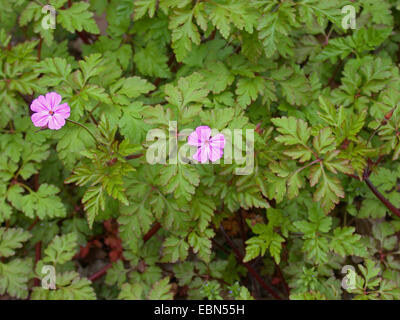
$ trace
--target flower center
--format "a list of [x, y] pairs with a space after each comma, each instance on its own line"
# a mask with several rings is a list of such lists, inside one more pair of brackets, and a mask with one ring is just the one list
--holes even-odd
[[210, 142], [207, 138], [204, 143], [207, 145], [211, 144], [210, 143]]
[[50, 110], [49, 113], [51, 115], [55, 114], [54, 113], [54, 111]]

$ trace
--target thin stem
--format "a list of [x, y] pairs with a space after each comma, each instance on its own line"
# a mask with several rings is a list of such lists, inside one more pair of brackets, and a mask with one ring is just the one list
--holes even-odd
[[[363, 175], [363, 179], [369, 188], [373, 193], [385, 206], [388, 209], [394, 214], [400, 217], [400, 210], [393, 205], [388, 199], [386, 199], [384, 195], [380, 193], [378, 189], [375, 186], [369, 179], [369, 177], [371, 173], [371, 166], [373, 163], [369, 158], [367, 167], [364, 171]], [[374, 165], [378, 164], [382, 161], [383, 157], [382, 155]], [[361, 179], [353, 175], [348, 175], [359, 180], [361, 180]]]
[[161, 225], [158, 221], [143, 237], [143, 239], [144, 243], [146, 243], [161, 227]]
[[31, 193], [34, 193], [34, 191], [28, 186], [23, 183], [19, 182], [17, 182], [15, 183], [21, 186]]
[[106, 265], [97, 272], [95, 273], [91, 276], [88, 279], [93, 282], [94, 281], [103, 276], [107, 271], [109, 269], [112, 267], [112, 263], [110, 263]]
[[[36, 243], [35, 248], [35, 267], [40, 259], [41, 261], [42, 244], [42, 242], [40, 241]], [[36, 287], [40, 285], [40, 279], [36, 278], [34, 280], [34, 286]]]
[[309, 167], [322, 161], [322, 159], [318, 159], [320, 158], [317, 159], [306, 165], [296, 170], [293, 174], [296, 174], [305, 169]]
[[367, 142], [367, 146], [369, 145], [372, 139], [380, 129], [383, 125], [382, 122], [374, 131], [369, 138]]
[[280, 267], [276, 262], [275, 264], [276, 268], [281, 279], [287, 292], [289, 298], [290, 294], [290, 289], [283, 275], [282, 271]]
[[365, 178], [364, 180], [369, 188], [380, 201], [394, 214], [400, 217], [400, 210], [395, 207], [392, 203], [381, 194], [369, 179], [370, 178]]
[[134, 154], [123, 157], [127, 160], [130, 160], [139, 158], [145, 154], [141, 153], [139, 154]]
[[67, 119], [65, 120], [67, 121], [74, 124], [79, 126], [85, 129], [92, 137], [96, 143], [96, 144], [100, 144], [99, 143], [95, 135], [94, 134], [89, 128], [82, 124], [73, 120]]

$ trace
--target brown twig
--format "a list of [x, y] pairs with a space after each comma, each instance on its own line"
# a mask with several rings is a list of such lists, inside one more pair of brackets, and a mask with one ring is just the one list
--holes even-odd
[[394, 214], [400, 217], [400, 210], [395, 207], [392, 203], [381, 194], [369, 179], [370, 178], [365, 178], [364, 180], [369, 188], [374, 194], [386, 207], [388, 209]]
[[143, 237], [143, 240], [145, 244], [154, 234], [158, 232], [158, 231], [161, 227], [161, 225], [158, 221]]
[[106, 265], [98, 271], [88, 278], [92, 282], [103, 276], [107, 271], [109, 269], [112, 267], [112, 263], [110, 263]]
[[141, 157], [142, 156], [144, 155], [142, 154], [132, 154], [134, 155], [129, 155], [124, 158], [127, 160], [136, 159]]
[[[37, 263], [41, 258], [41, 252], [42, 242], [40, 241], [36, 243], [35, 248], [35, 266]], [[40, 284], [40, 279], [36, 278], [34, 280], [34, 287], [39, 286]]]
[[290, 296], [290, 289], [283, 275], [282, 271], [280, 267], [277, 263], [275, 263], [276, 269], [278, 273], [278, 274], [282, 281], [287, 293], [288, 297]]
[[[363, 175], [362, 180], [364, 180], [368, 187], [373, 193], [385, 206], [388, 209], [394, 214], [400, 217], [400, 210], [395, 206], [381, 193], [379, 191], [375, 186], [370, 180], [369, 177], [371, 174], [371, 166], [374, 165], [378, 165], [383, 160], [384, 156], [380, 156], [378, 160], [375, 162], [368, 158], [367, 167], [364, 171]], [[347, 175], [356, 179], [361, 180], [360, 178], [354, 175], [350, 174]]]
[[90, 44], [89, 38], [88, 38], [84, 32], [82, 32], [76, 31], [76, 32], [81, 39], [85, 44]]

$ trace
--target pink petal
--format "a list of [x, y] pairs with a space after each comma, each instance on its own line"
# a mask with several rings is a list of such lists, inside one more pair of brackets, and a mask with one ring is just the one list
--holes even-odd
[[200, 141], [204, 143], [207, 139], [208, 141], [211, 135], [211, 129], [207, 126], [200, 126], [196, 128], [196, 131]]
[[225, 146], [225, 138], [223, 134], [218, 134], [216, 135], [210, 139], [210, 144], [212, 148], [216, 148], [223, 149]]
[[202, 142], [200, 140], [196, 131], [193, 131], [188, 137], [188, 144], [194, 146], [200, 147], [202, 144]]
[[70, 108], [67, 103], [63, 103], [65, 104], [58, 105], [53, 108], [54, 113], [61, 116], [65, 119], [69, 117], [70, 115]]
[[43, 112], [34, 113], [31, 117], [31, 119], [33, 123], [36, 127], [43, 127], [47, 125], [51, 116], [49, 115], [47, 111]]
[[223, 149], [219, 148], [212, 147], [210, 148], [209, 159], [212, 161], [210, 162], [214, 162], [221, 158], [223, 154]]
[[210, 138], [211, 134], [211, 129], [207, 126], [198, 126], [195, 131], [190, 134], [188, 138], [188, 144], [190, 145], [197, 146], [201, 146], [204, 142]]
[[201, 163], [206, 163], [208, 159], [208, 154], [209, 156], [210, 149], [208, 145], [202, 145], [193, 156], [193, 158], [197, 161]]
[[52, 110], [61, 102], [62, 98], [60, 95], [55, 92], [51, 92], [46, 94], [46, 99], [48, 102]]
[[57, 114], [55, 114], [49, 118], [48, 127], [49, 129], [58, 130], [64, 126], [65, 124], [65, 119], [61, 116]]
[[45, 97], [41, 95], [36, 99], [33, 100], [30, 107], [32, 111], [37, 112], [48, 111], [52, 108], [50, 108], [50, 104], [46, 101]]

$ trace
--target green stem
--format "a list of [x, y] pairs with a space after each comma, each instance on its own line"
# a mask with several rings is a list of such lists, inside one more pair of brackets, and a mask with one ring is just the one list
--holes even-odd
[[96, 144], [99, 144], [99, 142], [94, 134], [89, 128], [82, 124], [76, 121], [68, 119], [64, 119], [67, 121], [74, 124], [79, 126], [83, 128], [91, 135], [94, 140], [95, 140]]
[[27, 191], [31, 193], [35, 193], [31, 188], [23, 183], [19, 182], [16, 182], [16, 184], [21, 186], [27, 190]]

